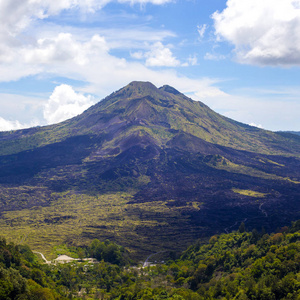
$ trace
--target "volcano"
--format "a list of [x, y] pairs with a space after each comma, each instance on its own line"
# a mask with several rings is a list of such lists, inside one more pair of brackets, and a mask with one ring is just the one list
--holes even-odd
[[81, 114], [69, 120], [54, 125], [0, 133], [0, 204], [1, 210], [0, 227], [4, 236], [9, 240], [28, 244], [38, 250], [47, 245], [49, 253], [52, 246], [64, 243], [82, 245], [94, 238], [115, 240], [138, 256], [145, 252], [183, 249], [197, 239], [224, 232], [236, 230], [243, 221], [248, 229], [258, 229], [273, 230], [289, 224], [300, 217], [300, 139], [297, 135], [281, 132], [275, 133], [240, 123], [216, 113], [200, 101], [194, 101], [167, 84], [159, 89], [149, 82], [133, 82], [99, 102]]

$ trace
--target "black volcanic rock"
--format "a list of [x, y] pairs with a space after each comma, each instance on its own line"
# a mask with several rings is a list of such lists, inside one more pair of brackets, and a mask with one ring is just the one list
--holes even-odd
[[[0, 133], [0, 207], [2, 212], [40, 206], [56, 205], [55, 198], [72, 199], [72, 195], [89, 195], [97, 198], [105, 194], [127, 193], [131, 195], [127, 210], [131, 210], [132, 218], [147, 222], [162, 222], [175, 230], [167, 233], [175, 239], [168, 243], [168, 247], [179, 248], [184, 245], [176, 245], [177, 234], [184, 234], [184, 240], [190, 241], [195, 238], [235, 229], [243, 220], [249, 229], [263, 227], [272, 230], [285, 225], [299, 217], [300, 177], [300, 142], [297, 136], [290, 134], [274, 133], [240, 123], [217, 114], [201, 102], [194, 101], [167, 85], [159, 88], [148, 82], [133, 82], [109, 96], [87, 110], [82, 114], [64, 122], [49, 126], [24, 130]], [[164, 235], [167, 231], [155, 235], [152, 226], [136, 226], [134, 232], [164, 245]], [[163, 206], [163, 211], [170, 210], [170, 214], [176, 212], [176, 218], [167, 215], [161, 216], [159, 211], [144, 211], [147, 205], [155, 202]], [[120, 235], [116, 234], [109, 238], [118, 239]], [[20, 196], [26, 200], [20, 202]], [[133, 246], [127, 241], [127, 247]]]

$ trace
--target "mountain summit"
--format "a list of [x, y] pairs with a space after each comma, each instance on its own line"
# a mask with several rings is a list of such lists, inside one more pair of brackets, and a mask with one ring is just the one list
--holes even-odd
[[[103, 129], [107, 134], [108, 139], [116, 138], [135, 135], [143, 136], [150, 139], [160, 146], [166, 144], [178, 135], [182, 136], [182, 134], [195, 137], [211, 143], [226, 146], [237, 149], [269, 154], [299, 153], [299, 142], [289, 139], [287, 144], [287, 139], [282, 136], [272, 132], [264, 130], [237, 122], [216, 113], [199, 101], [194, 101], [179, 92], [174, 88], [167, 85], [157, 89], [151, 82], [133, 82], [111, 95], [88, 110], [80, 116], [70, 121], [71, 128], [75, 128], [80, 131], [84, 128], [94, 131], [98, 135]], [[110, 145], [114, 144], [110, 141]]]
[[[67, 242], [84, 243], [93, 238], [112, 239], [138, 253], [183, 248], [189, 243], [200, 237], [236, 229], [243, 220], [249, 229], [263, 227], [273, 230], [299, 218], [297, 207], [300, 193], [300, 141], [296, 135], [270, 132], [237, 122], [216, 113], [200, 101], [193, 101], [169, 85], [158, 88], [148, 82], [132, 82], [104, 99], [78, 116], [59, 124], [38, 128], [0, 133], [0, 208], [3, 213], [0, 219], [0, 227], [3, 233], [16, 240], [22, 236], [28, 236], [26, 242], [38, 245], [46, 240], [50, 245]], [[30, 230], [35, 231], [33, 235], [25, 235]]]
[[[55, 125], [11, 132], [0, 133], [1, 144], [0, 149], [0, 154], [12, 153], [10, 150], [17, 151], [27, 150], [44, 145], [62, 141], [68, 138], [87, 134], [97, 136], [98, 140], [97, 146], [108, 149], [116, 145], [126, 137], [137, 135], [142, 136], [160, 146], [165, 146], [178, 136], [185, 135], [190, 138], [191, 136], [213, 144], [225, 146], [236, 149], [268, 154], [299, 154], [299, 139], [293, 138], [282, 133], [274, 133], [241, 123], [217, 114], [200, 101], [194, 101], [182, 94], [174, 88], [167, 85], [157, 89], [151, 82], [144, 82], [134, 81], [93, 106], [80, 115], [64, 122]], [[18, 143], [15, 143], [15, 138], [18, 138]], [[100, 142], [99, 137], [102, 137]]]

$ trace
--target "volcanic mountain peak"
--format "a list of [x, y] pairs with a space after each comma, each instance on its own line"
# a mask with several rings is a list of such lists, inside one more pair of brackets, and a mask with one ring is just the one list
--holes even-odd
[[[178, 134], [183, 133], [208, 142], [233, 148], [255, 152], [274, 154], [291, 153], [289, 152], [299, 153], [299, 140], [284, 137], [278, 134], [240, 123], [220, 115], [216, 113], [200, 101], [194, 101], [181, 93], [171, 86], [165, 85], [160, 88], [155, 87], [151, 82], [144, 82], [134, 81], [104, 99], [81, 115], [71, 120], [69, 125], [77, 132], [93, 132], [97, 135], [105, 133], [110, 144], [117, 148], [118, 141], [133, 134], [134, 136], [149, 135], [151, 141], [156, 141], [155, 144], [160, 146], [165, 145]], [[286, 148], [287, 139], [290, 147]], [[114, 139], [114, 143], [110, 142]]]
[[133, 81], [123, 88], [119, 90], [116, 94], [121, 93], [123, 96], [125, 92], [128, 98], [136, 98], [146, 96], [150, 96], [156, 98], [158, 97], [166, 99], [170, 99], [170, 94], [174, 96], [175, 95], [179, 95], [183, 96], [184, 99], [187, 99], [187, 97], [174, 88], [168, 85], [163, 85], [162, 87], [158, 88], [153, 84], [150, 82], [137, 81]]
[[131, 93], [132, 96], [136, 96], [148, 94], [157, 93], [157, 87], [153, 84], [150, 82], [137, 81], [133, 81], [126, 86], [120, 89], [119, 91], [121, 92], [126, 91], [128, 92], [128, 97]]
[[[168, 85], [158, 88], [148, 82], [133, 82], [107, 97], [77, 117], [55, 125], [0, 134], [0, 229], [8, 237], [21, 237], [32, 244], [39, 243], [44, 245], [58, 241], [62, 244], [69, 240], [87, 241], [94, 238], [112, 239], [125, 246], [142, 252], [148, 249], [153, 253], [168, 249], [179, 249], [200, 236], [234, 229], [245, 219], [249, 229], [256, 227], [274, 228], [283, 226], [299, 217], [300, 141], [298, 136], [291, 134], [279, 134], [263, 130], [231, 120], [216, 113], [201, 102], [193, 101]], [[14, 212], [24, 208], [28, 210]]]
[[[146, 136], [142, 140], [150, 141], [157, 146], [167, 147], [174, 144], [174, 138], [180, 134], [180, 141], [186, 135], [190, 145], [193, 138], [198, 145], [200, 140], [210, 143], [258, 153], [291, 155], [291, 153], [299, 155], [300, 141], [292, 135], [288, 136], [264, 130], [234, 121], [218, 114], [201, 102], [192, 100], [172, 87], [167, 85], [158, 88], [149, 82], [134, 81], [115, 92], [96, 104], [80, 115], [64, 122], [54, 125], [9, 133], [1, 133], [0, 138], [2, 142], [0, 148], [0, 154], [16, 153], [57, 142], [63, 142], [71, 137], [82, 136], [92, 136], [97, 137], [97, 144], [96, 148], [109, 149], [111, 153], [120, 153], [114, 149], [123, 149], [120, 145], [124, 144], [124, 139], [135, 140], [129, 137]], [[191, 147], [197, 152], [197, 147]]]
[[117, 92], [115, 93], [124, 93], [125, 90], [127, 92], [127, 96], [134, 98], [135, 97], [145, 96], [147, 95], [152, 96], [150, 95], [156, 96], [164, 94], [161, 92], [165, 92], [173, 94], [179, 94], [181, 93], [174, 88], [168, 85], [165, 85], [159, 88], [158, 88], [153, 84], [150, 82], [137, 81], [133, 81], [126, 86], [122, 88]]
[[110, 111], [114, 109], [118, 110], [121, 108], [127, 108], [132, 106], [132, 104], [145, 101], [149, 101], [149, 105], [152, 101], [152, 104], [165, 107], [169, 104], [175, 104], [175, 102], [180, 106], [185, 107], [187, 100], [191, 103], [191, 99], [182, 94], [172, 87], [166, 85], [158, 89], [156, 86], [149, 82], [134, 81], [117, 91], [113, 93], [97, 104], [89, 110], [96, 111], [107, 109]]
[[105, 103], [109, 100], [115, 99], [119, 99], [129, 101], [133, 99], [140, 99], [146, 97], [158, 98], [162, 97], [164, 98], [166, 97], [156, 86], [149, 82], [134, 81], [119, 90], [115, 92], [99, 103], [100, 104], [101, 102]]

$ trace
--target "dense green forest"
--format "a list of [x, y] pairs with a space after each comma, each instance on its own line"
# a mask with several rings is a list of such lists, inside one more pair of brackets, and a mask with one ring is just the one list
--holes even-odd
[[[87, 248], [75, 248], [71, 250], [77, 253], [79, 260], [71, 263], [61, 264], [43, 264], [28, 246], [9, 244], [3, 239], [0, 240], [0, 299], [18, 299], [22, 300], [31, 299], [43, 300], [60, 299], [117, 299], [122, 300], [145, 299], [241, 299], [300, 299], [300, 221], [296, 221], [290, 228], [286, 227], [282, 228], [276, 233], [269, 234], [255, 230], [247, 232], [243, 222], [237, 232], [212, 236], [206, 243], [200, 241], [191, 246], [176, 259], [148, 267], [135, 266], [126, 250], [112, 242], [95, 240]], [[88, 256], [96, 258], [98, 263], [88, 263], [81, 259]]]

